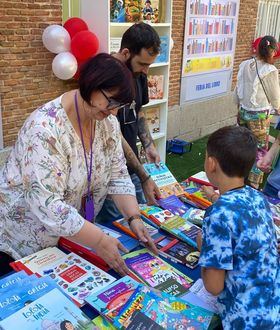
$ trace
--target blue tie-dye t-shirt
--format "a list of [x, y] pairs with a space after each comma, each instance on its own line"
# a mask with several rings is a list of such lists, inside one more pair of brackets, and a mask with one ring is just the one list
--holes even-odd
[[224, 329], [247, 329], [280, 330], [280, 313], [279, 315], [280, 295], [280, 262], [277, 252], [276, 235], [270, 210], [267, 202], [261, 193], [251, 187], [247, 187], [229, 191], [222, 195], [206, 212], [203, 225], [203, 241], [199, 264], [203, 267], [221, 269], [226, 270], [225, 284], [224, 289], [219, 296], [220, 313]]

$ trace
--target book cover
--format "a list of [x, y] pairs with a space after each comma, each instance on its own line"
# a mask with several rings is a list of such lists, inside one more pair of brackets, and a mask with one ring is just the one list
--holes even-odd
[[36, 300], [48, 292], [56, 288], [58, 288], [55, 282], [48, 277], [44, 278], [37, 278], [34, 274], [19, 281], [12, 287], [7, 288], [1, 291], [0, 306], [0, 319], [2, 320], [8, 317], [32, 302]]
[[106, 273], [96, 266], [86, 261], [86, 260], [74, 253], [70, 253], [60, 260], [55, 264], [50, 265], [43, 269], [43, 275], [49, 275], [68, 296], [79, 305], [83, 305], [86, 297], [95, 292], [115, 281], [114, 277]]
[[111, 37], [110, 40], [110, 51], [111, 55], [113, 53], [118, 53], [120, 49], [121, 45], [121, 38], [115, 37]]
[[[133, 233], [129, 226], [128, 221], [123, 218], [115, 221], [113, 221], [113, 225], [120, 229], [132, 237], [136, 239], [137, 239], [136, 235]], [[144, 225], [151, 237], [158, 233], [158, 229], [149, 224], [144, 221], [143, 220]]]
[[148, 87], [149, 99], [162, 99], [163, 97], [163, 88], [164, 76], [162, 75], [148, 75]]
[[163, 198], [167, 197], [171, 195], [175, 195], [177, 196], [185, 193], [183, 189], [164, 163], [162, 162], [161, 162], [157, 165], [153, 163], [143, 165], [146, 171], [152, 178], [158, 187]]
[[29, 304], [4, 320], [0, 322], [0, 325], [3, 330], [11, 330], [18, 329], [23, 330], [62, 329], [63, 325], [66, 330], [68, 325], [69, 329], [90, 330], [96, 329], [92, 322], [85, 314], [57, 289], [54, 289]]
[[105, 271], [108, 271], [110, 268], [105, 261], [96, 254], [94, 250], [89, 247], [80, 244], [76, 242], [74, 242], [61, 236], [58, 242], [58, 246], [70, 252], [73, 252], [80, 256], [86, 260], [100, 268]]
[[190, 209], [191, 209], [191, 206], [187, 205], [180, 200], [177, 196], [173, 195], [172, 195], [165, 198], [162, 198], [158, 200], [158, 203], [161, 208], [168, 210], [173, 214], [176, 215], [183, 217], [185, 217], [186, 212]]
[[160, 132], [160, 108], [158, 107], [150, 107], [152, 108], [147, 108], [145, 112], [145, 116], [147, 124], [148, 124], [149, 130], [151, 134]]
[[160, 46], [160, 52], [155, 61], [155, 63], [161, 63], [168, 62], [169, 60], [169, 40], [168, 36], [160, 36], [161, 45]]
[[93, 294], [86, 298], [86, 302], [108, 319], [112, 321], [118, 314], [120, 310], [123, 306], [128, 300], [139, 284], [140, 283], [136, 281], [129, 276], [126, 276], [107, 286], [106, 288], [99, 291]]
[[101, 316], [99, 316], [97, 317], [92, 320], [93, 324], [97, 326], [99, 328], [97, 329], [106, 330], [116, 330], [116, 328], [108, 321], [103, 317]]
[[178, 216], [174, 216], [174, 217], [167, 220], [161, 225], [161, 228], [169, 232], [173, 235], [177, 237], [181, 240], [197, 248], [196, 238], [198, 233], [202, 233], [201, 228], [193, 224], [187, 220], [183, 218]]
[[[171, 283], [171, 286], [177, 285], [182, 290], [178, 290], [177, 295], [180, 295], [184, 293], [190, 288], [193, 279], [191, 279], [158, 257], [154, 255], [146, 249], [143, 249], [138, 251], [132, 252], [124, 256], [125, 261], [129, 269], [140, 279], [150, 286], [156, 289], [160, 289], [161, 285], [165, 283], [168, 279], [172, 279], [174, 283]], [[167, 287], [164, 291], [168, 291], [171, 288]]]
[[30, 274], [35, 273], [41, 275], [42, 275], [42, 269], [47, 266], [57, 261], [66, 256], [64, 252], [59, 249], [55, 247], [51, 247], [44, 249], [25, 257], [15, 261], [15, 262], [11, 263], [11, 266], [16, 270], [23, 270], [27, 272], [27, 274]]
[[150, 205], [152, 206], [146, 206], [140, 207], [140, 211], [144, 216], [152, 221], [155, 225], [159, 226], [166, 220], [174, 216], [174, 214], [168, 210], [164, 210], [157, 206]]
[[128, 22], [137, 22], [142, 21], [142, 0], [124, 0], [125, 12], [125, 21]]
[[121, 22], [119, 23], [125, 22], [125, 13], [124, 0], [111, 0], [110, 3], [111, 7], [110, 8], [110, 21], [113, 22]]
[[149, 23], [158, 23], [163, 21], [163, 11], [162, 0], [142, 0], [141, 6], [142, 18], [144, 22]]
[[159, 250], [161, 255], [165, 257], [169, 258], [174, 262], [183, 264], [192, 269], [196, 267], [198, 264], [200, 253], [197, 249], [185, 243], [171, 237], [165, 237], [159, 239], [155, 242], [156, 246]]
[[23, 271], [19, 271], [21, 272], [14, 273], [1, 279], [0, 280], [0, 287], [1, 291], [0, 292], [3, 290], [10, 289], [12, 290], [15, 285], [16, 287], [16, 283], [23, 280], [24, 279], [28, 277], [28, 275]]

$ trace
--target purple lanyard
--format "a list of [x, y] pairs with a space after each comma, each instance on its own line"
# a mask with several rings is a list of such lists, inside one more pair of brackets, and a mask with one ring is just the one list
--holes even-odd
[[84, 156], [87, 172], [87, 195], [85, 203], [85, 216], [86, 220], [92, 221], [94, 218], [94, 207], [93, 198], [90, 193], [91, 187], [92, 168], [93, 156], [92, 146], [93, 142], [92, 131], [92, 121], [91, 124], [90, 147], [90, 164], [88, 167], [88, 161], [85, 147], [80, 118], [78, 105], [77, 98], [77, 91], [74, 98], [75, 100], [75, 108], [77, 115], [79, 127], [81, 138], [84, 154]]

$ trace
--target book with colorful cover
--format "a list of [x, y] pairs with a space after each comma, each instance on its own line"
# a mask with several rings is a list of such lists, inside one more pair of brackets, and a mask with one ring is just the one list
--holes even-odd
[[[132, 237], [136, 239], [137, 239], [137, 237], [132, 231], [129, 226], [128, 221], [123, 218], [118, 220], [113, 221], [113, 225], [120, 229]], [[154, 227], [148, 223], [144, 221], [144, 225], [151, 237], [158, 233], [158, 229]]]
[[159, 206], [163, 209], [168, 210], [173, 213], [172, 214], [180, 216], [184, 218], [187, 211], [192, 208], [192, 207], [182, 202], [177, 196], [173, 195], [170, 196], [167, 196], [169, 197], [159, 199], [158, 202]]
[[161, 63], [168, 62], [169, 60], [169, 40], [168, 36], [160, 36], [161, 45], [160, 46], [160, 52], [158, 56], [156, 58], [155, 63]]
[[184, 216], [185, 220], [186, 219], [190, 222], [198, 226], [202, 227], [203, 221], [205, 214], [205, 210], [194, 208], [190, 208], [186, 213]]
[[203, 330], [207, 330], [213, 316], [213, 313], [201, 308], [188, 303], [179, 298], [170, 296], [170, 295], [153, 291], [150, 288], [140, 285], [138, 287], [120, 312], [118, 317], [114, 320], [114, 325], [119, 328], [129, 329], [133, 329], [133, 324], [137, 325], [142, 321], [145, 327], [141, 327], [141, 329], [185, 329], [190, 328], [194, 330], [198, 329]]
[[141, 6], [142, 16], [142, 20], [147, 23], [156, 23], [163, 22], [164, 18], [164, 10], [163, 6], [164, 0], [152, 0], [150, 1], [142, 0]]
[[192, 279], [182, 273], [158, 257], [154, 255], [146, 249], [142, 249], [128, 254], [123, 257], [129, 269], [142, 281], [148, 285], [154, 288], [172, 295], [178, 296], [183, 294], [188, 291], [188, 290], [192, 284]]
[[126, 276], [109, 285], [105, 288], [93, 294], [86, 298], [86, 302], [90, 305], [105, 317], [111, 321], [117, 316], [120, 310], [123, 306], [128, 300], [139, 284], [140, 283], [136, 281], [129, 276]]
[[117, 22], [121, 23], [125, 22], [125, 13], [124, 0], [111, 0], [110, 3], [111, 7], [110, 8], [110, 21], [113, 22]]
[[0, 292], [3, 290], [8, 289], [10, 286], [12, 290], [12, 287], [16, 285], [17, 282], [19, 282], [28, 277], [27, 273], [23, 271], [18, 271], [20, 272], [14, 273], [10, 274], [12, 275], [6, 276], [0, 279]]
[[70, 253], [56, 263], [49, 265], [41, 271], [44, 276], [49, 275], [68, 296], [76, 303], [80, 306], [85, 303], [84, 298], [108, 285], [116, 280], [114, 277], [106, 273], [96, 266], [86, 261], [86, 260], [74, 253]]
[[162, 198], [163, 198], [167, 197], [171, 195], [175, 195], [177, 196], [183, 194], [184, 194], [184, 190], [167, 167], [162, 161], [158, 164], [153, 163], [145, 164], [143, 165], [146, 171], [152, 178], [158, 187], [160, 191]]
[[164, 237], [159, 239], [155, 241], [155, 245], [159, 250], [159, 254], [167, 258], [176, 263], [180, 263], [192, 269], [196, 267], [198, 264], [200, 253], [197, 249], [191, 246], [184, 242], [178, 240], [169, 236]]
[[49, 265], [50, 265], [65, 257], [66, 255], [64, 252], [59, 249], [55, 247], [51, 247], [44, 249], [34, 253], [30, 255], [15, 261], [10, 264], [16, 271], [24, 270], [28, 275], [35, 273], [39, 275], [43, 275], [42, 270]]
[[124, 0], [125, 12], [125, 21], [128, 22], [138, 22], [142, 21], [142, 0]]
[[93, 319], [92, 321], [94, 325], [98, 327], [98, 329], [105, 330], [117, 330], [112, 324], [103, 317], [99, 315], [99, 316]]
[[155, 106], [157, 107], [151, 107], [146, 109], [145, 114], [146, 121], [150, 132], [152, 134], [161, 132], [160, 131], [160, 110], [159, 106]]
[[168, 210], [164, 210], [157, 206], [152, 205], [150, 206], [144, 206], [140, 207], [140, 211], [144, 216], [152, 221], [155, 225], [160, 226], [166, 220], [174, 216], [174, 214]]
[[61, 292], [56, 288], [49, 292], [24, 307], [0, 322], [0, 328], [4, 330], [12, 330], [17, 329], [24, 330], [61, 329], [64, 325], [64, 328], [72, 326], [72, 329], [89, 330], [97, 329], [93, 324], [91, 320]]
[[[147, 80], [148, 78], [148, 89], [149, 99], [163, 99], [163, 88], [164, 76], [162, 75], [148, 75]], [[159, 121], [159, 116], [157, 116], [157, 117]], [[147, 111], [146, 113], [146, 118], [147, 116]]]
[[196, 248], [197, 248], [196, 238], [198, 234], [202, 232], [200, 228], [187, 220], [183, 218], [178, 216], [174, 216], [174, 217], [167, 220], [161, 225], [161, 228], [167, 231], [181, 240], [187, 243]]

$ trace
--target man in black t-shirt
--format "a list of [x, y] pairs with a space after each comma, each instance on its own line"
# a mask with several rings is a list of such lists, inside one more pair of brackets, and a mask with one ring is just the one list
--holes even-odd
[[[149, 102], [148, 91], [147, 75], [149, 67], [155, 60], [160, 50], [160, 39], [157, 33], [149, 24], [142, 23], [138, 23], [131, 26], [124, 34], [122, 38], [120, 51], [114, 55], [126, 64], [133, 73], [134, 77], [136, 93], [135, 99], [131, 105], [119, 110], [118, 117], [123, 137], [123, 147], [127, 162], [129, 172], [136, 189], [136, 195], [139, 205], [146, 202], [149, 204], [157, 204], [156, 197], [160, 197], [160, 193], [153, 180], [146, 173], [138, 158], [137, 139], [138, 137], [145, 151], [146, 157], [149, 162], [155, 163], [159, 163], [160, 157], [153, 141], [147, 124], [142, 106]], [[120, 216], [120, 214], [111, 200], [106, 199], [103, 207], [96, 219], [97, 222], [102, 222], [109, 221]]]

